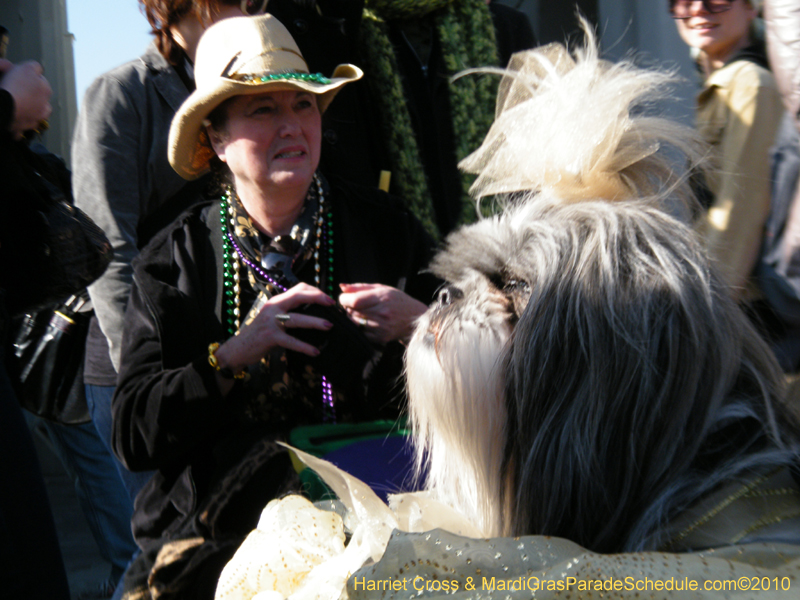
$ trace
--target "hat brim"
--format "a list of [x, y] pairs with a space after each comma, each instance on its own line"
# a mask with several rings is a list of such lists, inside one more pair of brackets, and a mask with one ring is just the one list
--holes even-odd
[[357, 66], [345, 64], [336, 67], [329, 83], [322, 84], [311, 81], [288, 79], [253, 83], [221, 78], [215, 87], [201, 91], [197, 90], [190, 95], [177, 112], [172, 121], [169, 134], [168, 153], [169, 161], [174, 170], [183, 178], [189, 180], [196, 179], [208, 171], [210, 159], [215, 155], [207, 140], [204, 121], [213, 110], [228, 99], [236, 96], [263, 93], [270, 91], [281, 91], [302, 90], [317, 95], [320, 113], [324, 112], [330, 103], [343, 86], [362, 77], [363, 73]]

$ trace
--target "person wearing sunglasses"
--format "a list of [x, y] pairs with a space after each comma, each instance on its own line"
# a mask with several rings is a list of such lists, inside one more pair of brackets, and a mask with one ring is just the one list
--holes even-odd
[[720, 266], [734, 298], [748, 309], [756, 310], [759, 294], [752, 272], [757, 260], [770, 203], [769, 150], [773, 142], [782, 114], [781, 100], [774, 79], [768, 67], [763, 39], [757, 33], [756, 20], [760, 6], [758, 0], [670, 0], [669, 8], [681, 37], [690, 48], [702, 79], [702, 88], [697, 97], [696, 127], [702, 139], [710, 145], [710, 167], [706, 179], [710, 205], [697, 225], [710, 253]]

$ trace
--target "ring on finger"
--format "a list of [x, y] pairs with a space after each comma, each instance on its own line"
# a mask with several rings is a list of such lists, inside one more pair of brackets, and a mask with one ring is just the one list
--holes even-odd
[[278, 314], [274, 317], [279, 328], [285, 329], [287, 324], [291, 318], [291, 314]]
[[358, 326], [362, 328], [365, 328], [367, 325], [367, 319], [364, 317], [359, 317], [358, 321]]

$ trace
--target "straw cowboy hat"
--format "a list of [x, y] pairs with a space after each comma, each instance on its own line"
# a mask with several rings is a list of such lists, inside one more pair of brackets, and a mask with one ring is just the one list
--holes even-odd
[[187, 98], [174, 117], [170, 128], [168, 153], [170, 163], [177, 173], [187, 180], [196, 179], [208, 170], [210, 158], [215, 155], [208, 141], [204, 121], [213, 110], [226, 100], [239, 95], [263, 93], [267, 91], [303, 90], [318, 95], [319, 112], [324, 112], [331, 100], [345, 84], [360, 79], [364, 73], [357, 67], [349, 64], [338, 65], [330, 79], [318, 74], [311, 74], [298, 46], [284, 25], [270, 14], [256, 17], [236, 17], [223, 20], [215, 24], [204, 33], [199, 43], [194, 67], [195, 71], [196, 90]]

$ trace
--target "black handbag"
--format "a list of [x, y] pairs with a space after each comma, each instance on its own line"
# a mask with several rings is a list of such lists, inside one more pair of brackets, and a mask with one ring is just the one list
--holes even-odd
[[46, 257], [45, 266], [46, 273], [39, 280], [34, 306], [42, 306], [63, 301], [71, 295], [79, 293], [104, 273], [113, 256], [113, 251], [105, 234], [86, 214], [71, 204], [61, 190], [42, 176], [39, 181], [49, 190], [50, 201], [37, 212], [45, 231], [43, 251]]
[[89, 323], [93, 311], [80, 311], [88, 301], [88, 295], [85, 290], [79, 294], [71, 296], [67, 301], [36, 312], [31, 312], [16, 318], [12, 339], [12, 351], [6, 362], [21, 406], [30, 412], [46, 419], [66, 424], [79, 424], [91, 421], [86, 401], [83, 380], [84, 353]]
[[[68, 171], [58, 157], [36, 153], [27, 148], [20, 148], [18, 160], [21, 180], [26, 183], [27, 200], [23, 203], [8, 203], [3, 212], [4, 247], [8, 258], [7, 268], [3, 276], [3, 285], [7, 291], [7, 310], [12, 315], [34, 311], [59, 303], [83, 290], [103, 273], [113, 257], [113, 250], [103, 231], [83, 212], [72, 205]], [[17, 227], [9, 227], [9, 223], [15, 223]]]
[[9, 336], [12, 347], [6, 354], [6, 366], [21, 405], [29, 411], [48, 419], [69, 424], [84, 423], [90, 421], [83, 384], [83, 360], [90, 313], [79, 310], [88, 302], [87, 286], [103, 274], [113, 256], [113, 250], [105, 234], [87, 215], [72, 205], [69, 172], [61, 159], [36, 145], [18, 148], [9, 157], [17, 162], [28, 202], [7, 206], [4, 215], [18, 224], [18, 228], [4, 228], [8, 244], [14, 251], [12, 266], [3, 278], [8, 312], [13, 316]]

